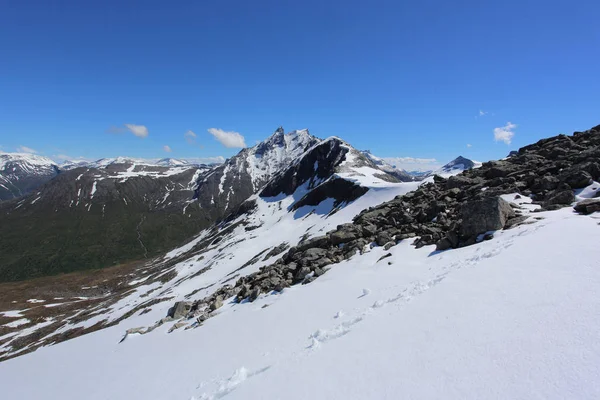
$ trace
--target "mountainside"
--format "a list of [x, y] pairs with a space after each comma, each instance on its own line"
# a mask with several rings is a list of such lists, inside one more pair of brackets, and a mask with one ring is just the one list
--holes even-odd
[[16, 198], [26, 195], [56, 176], [59, 172], [59, 168], [53, 161], [45, 157], [30, 154], [12, 153], [0, 153], [0, 201], [10, 200]]
[[[332, 394], [350, 398], [450, 398], [484, 398], [491, 390], [509, 398], [527, 398], [534, 392], [546, 398], [595, 398], [600, 390], [592, 383], [600, 362], [596, 346], [599, 272], [595, 265], [600, 197], [600, 126], [589, 131], [545, 139], [504, 160], [486, 163], [447, 178], [435, 176], [432, 182], [396, 183], [361, 153], [336, 137], [314, 143], [218, 224], [203, 231], [186, 244], [152, 260], [124, 269], [104, 270], [83, 281], [76, 277], [26, 285], [4, 284], [12, 302], [2, 303], [0, 349], [3, 358], [18, 356], [33, 349], [89, 333], [83, 337], [0, 363], [0, 381], [12, 398], [34, 398], [50, 394], [62, 398], [122, 398], [141, 397], [209, 399], [278, 397], [284, 390], [290, 398], [331, 398]], [[60, 358], [62, 368], [48, 371], [45, 364]], [[528, 375], [528, 381], [504, 379], [513, 373]], [[41, 377], [33, 386], [24, 383], [31, 372]], [[99, 374], [108, 379], [102, 387], [92, 384]], [[81, 368], [81, 354], [85, 354], [87, 368]], [[66, 379], [73, 384], [55, 384]]]
[[[259, 195], [252, 195], [219, 224], [201, 232], [199, 236], [183, 247], [170, 252], [166, 256], [128, 267], [124, 266], [100, 275], [107, 278], [96, 278], [85, 286], [89, 288], [84, 290], [53, 279], [53, 286], [63, 286], [63, 292], [53, 291], [53, 295], [69, 299], [56, 308], [52, 307], [53, 316], [36, 325], [25, 325], [27, 332], [37, 338], [30, 348], [52, 341], [57, 341], [116, 323], [123, 318], [152, 304], [172, 299], [174, 295], [182, 298], [203, 296], [219, 288], [222, 283], [254, 271], [309, 235], [319, 231], [328, 230], [343, 222], [349, 222], [356, 213], [370, 204], [376, 204], [417, 187], [417, 183], [403, 184], [380, 170], [367, 158], [339, 138], [331, 138], [321, 141], [304, 135], [296, 139], [295, 133], [282, 136], [278, 133], [266, 141], [270, 145], [241, 151], [241, 161], [224, 165], [225, 176], [237, 176], [244, 172], [248, 181], [259, 175], [263, 180], [268, 176], [232, 168], [241, 164], [259, 150], [260, 158], [279, 163], [285, 162], [284, 153], [297, 152], [291, 165], [278, 172], [262, 189]], [[20, 344], [27, 342], [21, 334], [11, 339], [12, 354], [21, 350]], [[303, 141], [312, 146], [305, 150], [296, 145]], [[146, 244], [148, 234], [142, 230], [141, 240]], [[222, 196], [231, 188], [226, 179]], [[286, 146], [286, 141], [292, 144], [288, 152], [278, 146]], [[211, 169], [201, 180], [210, 180]], [[74, 300], [85, 296], [85, 301]], [[63, 278], [67, 283], [73, 278]], [[254, 159], [254, 166], [261, 160]]]
[[[105, 267], [153, 257], [175, 246], [225, 217], [251, 196], [257, 193], [274, 176], [293, 163], [297, 163], [305, 152], [322, 142], [304, 129], [286, 134], [280, 127], [271, 137], [251, 148], [245, 149], [219, 166], [194, 165], [180, 160], [166, 159], [152, 162], [124, 157], [101, 160], [71, 169], [67, 168], [32, 194], [0, 205], [0, 233], [4, 239], [0, 244], [0, 281], [10, 281], [73, 271]], [[383, 171], [352, 148], [360, 166], [371, 168], [385, 180], [394, 181], [398, 179]], [[351, 148], [345, 144], [326, 151], [340, 162]], [[358, 171], [348, 170], [359, 175]], [[332, 185], [329, 190], [338, 188]]]
[[[299, 330], [286, 332], [291, 343], [302, 343], [307, 336], [295, 337], [313, 326], [306, 348], [318, 349], [322, 344], [351, 332], [354, 325], [366, 318], [362, 312], [336, 313], [339, 324], [321, 331], [312, 324], [328, 323], [324, 315], [299, 325], [292, 310], [327, 309], [356, 309], [346, 292], [334, 288], [346, 281], [350, 292], [367, 287], [359, 297], [370, 297], [372, 284], [382, 302], [364, 309], [367, 314], [389, 304], [407, 304], [403, 301], [438, 286], [450, 272], [483, 262], [546, 225], [559, 231], [573, 224], [586, 230], [588, 236], [569, 241], [567, 247], [595, 246], [599, 233], [589, 228], [597, 224], [566, 209], [556, 214], [550, 212], [580, 201], [575, 209], [584, 214], [600, 210], [599, 188], [600, 170], [600, 127], [571, 137], [558, 136], [521, 149], [517, 155], [498, 162], [490, 162], [447, 179], [437, 176], [432, 183], [396, 183], [361, 153], [336, 137], [314, 143], [265, 185], [218, 224], [202, 231], [187, 244], [146, 262], [102, 271], [82, 282], [76, 277], [36, 282], [35, 293], [18, 285], [3, 288], [16, 302], [4, 309], [0, 345], [1, 357], [10, 358], [36, 348], [116, 325], [76, 343], [88, 343], [99, 338], [109, 347], [122, 338], [119, 350], [159, 342], [168, 346], [159, 332], [180, 335], [182, 339], [204, 337], [220, 338], [224, 331], [216, 327], [228, 324], [234, 333], [247, 326], [263, 333], [253, 320], [258, 312]], [[194, 395], [218, 396], [220, 390], [209, 385]], [[404, 270], [406, 263], [419, 267], [429, 264], [431, 273]], [[323, 290], [333, 293], [317, 295], [324, 303], [314, 303], [309, 297]], [[388, 274], [380, 269], [397, 263], [397, 273]], [[225, 342], [207, 340], [226, 354]], [[228, 355], [222, 367], [229, 368], [234, 357]], [[319, 284], [309, 290], [299, 285], [314, 282]], [[257, 348], [262, 348], [258, 336], [251, 335]], [[110, 397], [126, 397], [126, 392], [113, 392]], [[405, 283], [389, 286], [386, 278]], [[411, 284], [413, 274], [419, 275], [419, 282]], [[43, 290], [44, 284], [54, 287], [50, 292]], [[525, 254], [515, 253], [512, 257], [523, 258]], [[396, 287], [400, 294], [387, 293]], [[258, 311], [267, 306], [275, 311]], [[539, 240], [528, 245], [541, 246]]]

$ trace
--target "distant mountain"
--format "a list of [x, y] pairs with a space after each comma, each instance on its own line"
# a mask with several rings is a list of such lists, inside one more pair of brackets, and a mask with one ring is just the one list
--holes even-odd
[[19, 153], [0, 153], [0, 201], [8, 200], [20, 197], [29, 193], [56, 176], [59, 172], [59, 166], [48, 158], [31, 154]]
[[430, 172], [426, 177], [432, 177], [435, 175], [446, 177], [459, 174], [466, 170], [477, 168], [481, 167], [482, 163], [468, 159], [462, 156], [459, 156], [453, 160], [443, 166], [437, 170]]
[[390, 164], [381, 158], [374, 155], [368, 150], [365, 150], [361, 152], [364, 156], [368, 158], [380, 169], [391, 175], [395, 176], [399, 180], [403, 182], [407, 182], [416, 181], [415, 177], [406, 171]]

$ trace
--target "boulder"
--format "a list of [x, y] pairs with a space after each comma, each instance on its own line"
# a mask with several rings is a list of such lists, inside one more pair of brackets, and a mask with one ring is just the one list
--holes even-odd
[[330, 236], [330, 240], [333, 245], [338, 245], [340, 244], [349, 242], [359, 237], [359, 236], [356, 231], [344, 230], [340, 230], [333, 232]]
[[377, 227], [375, 225], [368, 223], [364, 225], [363, 226], [363, 233], [366, 235], [370, 236], [374, 236], [375, 235], [377, 231]]
[[592, 199], [586, 199], [577, 203], [574, 207], [575, 211], [581, 214], [585, 215], [590, 214], [594, 212], [600, 211], [600, 198], [594, 198]]
[[190, 312], [192, 307], [192, 303], [190, 302], [180, 301], [175, 303], [173, 307], [169, 309], [167, 315], [175, 319], [186, 317], [189, 312]]
[[296, 273], [294, 277], [294, 281], [299, 282], [305, 279], [306, 276], [311, 272], [310, 268], [306, 267], [301, 267]]
[[294, 252], [302, 252], [308, 249], [317, 247], [318, 248], [323, 248], [327, 247], [329, 243], [329, 238], [324, 235], [309, 239], [300, 243], [294, 248]]
[[500, 197], [491, 197], [480, 200], [467, 202], [462, 205], [461, 212], [463, 222], [460, 228], [460, 236], [467, 238], [489, 231], [503, 229], [508, 219], [515, 216], [513, 209], [508, 203]]
[[221, 296], [217, 296], [215, 299], [209, 306], [210, 311], [214, 311], [223, 306], [223, 299]]
[[575, 201], [575, 196], [572, 190], [563, 190], [562, 191], [558, 191], [551, 193], [543, 203], [544, 208], [548, 208], [548, 206], [553, 205], [569, 205]]
[[445, 237], [440, 240], [436, 243], [436, 250], [441, 251], [449, 249], [458, 247], [459, 242], [459, 238], [457, 233], [455, 231], [451, 231], [447, 233]]
[[586, 171], [579, 170], [569, 174], [564, 178], [564, 182], [574, 189], [584, 188], [589, 185], [593, 182], [592, 176]]
[[259, 287], [254, 287], [250, 293], [249, 297], [249, 301], [252, 302], [257, 299], [261, 292], [261, 291]]
[[376, 236], [376, 242], [379, 246], [383, 246], [387, 243], [394, 240], [390, 233], [386, 231], [381, 231], [383, 232], [379, 232]]

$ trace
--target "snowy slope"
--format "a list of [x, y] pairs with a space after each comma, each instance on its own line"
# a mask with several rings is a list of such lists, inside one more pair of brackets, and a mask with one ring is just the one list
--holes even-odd
[[[598, 215], [578, 216], [569, 209], [533, 214], [541, 220], [497, 233], [494, 239], [469, 247], [438, 253], [431, 245], [417, 249], [404, 242], [389, 250], [391, 257], [378, 261], [386, 252], [381, 246], [337, 265], [313, 284], [286, 289], [280, 294], [264, 294], [253, 303], [232, 304], [229, 298], [218, 314], [196, 329], [169, 331], [169, 323], [144, 336], [131, 335], [119, 344], [125, 328], [148, 325], [165, 315], [167, 306], [163, 302], [147, 314], [132, 317], [118, 325], [8, 361], [0, 363], [0, 382], [7, 398], [114, 399], [246, 399], [275, 398], [298, 399], [430, 398], [463, 399], [499, 398], [530, 399], [597, 398], [600, 394], [600, 321], [598, 317], [600, 273], [597, 267]], [[276, 216], [273, 205], [265, 201], [257, 214], [267, 219]], [[305, 225], [323, 226], [326, 218], [312, 213]], [[290, 239], [292, 228], [287, 233], [279, 231], [257, 237]], [[61, 368], [47, 368], [60, 358]], [[259, 241], [246, 245], [260, 251]], [[388, 193], [384, 189], [371, 192], [379, 196]], [[517, 200], [530, 210], [528, 199]], [[36, 376], [36, 385], [29, 384], [30, 376]], [[516, 202], [511, 194], [504, 197]]]
[[[279, 246], [289, 248], [307, 237], [318, 236], [333, 229], [339, 224], [351, 222], [352, 218], [365, 208], [385, 202], [418, 187], [418, 183], [395, 183], [382, 179], [382, 171], [367, 165], [358, 151], [336, 138], [330, 138], [316, 144], [303, 153], [288, 170], [296, 176], [297, 184], [289, 194], [277, 190], [279, 182], [288, 183], [286, 176], [279, 175], [272, 180], [271, 194], [254, 195], [241, 206], [244, 211], [222, 223], [218, 228], [206, 229], [193, 240], [181, 248], [169, 252], [164, 258], [151, 260], [139, 272], [137, 277], [128, 283], [133, 291], [124, 296], [107, 294], [87, 308], [83, 307], [74, 313], [61, 314], [59, 320], [49, 327], [45, 324], [30, 326], [0, 346], [0, 355], [19, 354], [21, 349], [11, 349], [11, 343], [43, 327], [45, 334], [36, 340], [38, 345], [52, 340], [52, 336], [92, 326], [97, 323], [105, 325], [113, 323], [135, 310], [142, 310], [146, 304], [165, 299], [170, 299], [155, 315], [157, 321], [163, 318], [172, 301], [201, 299], [213, 293], [224, 284], [244, 275], [250, 274], [278, 258], [277, 254], [268, 255]], [[364, 189], [357, 198], [315, 197], [314, 193], [320, 193], [332, 183], [339, 180], [346, 181], [351, 188], [358, 185]], [[294, 169], [305, 165], [310, 167], [309, 173], [303, 176]], [[319, 163], [314, 157], [325, 154], [333, 158], [321, 158]], [[317, 169], [325, 174], [319, 177]], [[166, 282], [164, 276], [171, 276]]]
[[46, 157], [24, 153], [0, 153], [0, 201], [16, 198], [27, 194], [34, 190], [58, 174], [58, 167], [53, 161]]

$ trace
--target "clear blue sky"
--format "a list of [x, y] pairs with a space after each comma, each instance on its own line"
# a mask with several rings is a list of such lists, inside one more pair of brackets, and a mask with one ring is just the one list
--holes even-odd
[[[600, 123], [600, 2], [596, 1], [402, 1], [311, 0], [299, 1], [100, 1], [7, 1], [0, 2], [0, 145], [7, 152], [23, 145], [49, 156], [61, 154], [91, 158], [122, 155], [141, 157], [188, 157], [231, 156], [239, 150], [225, 147], [206, 131], [210, 128], [239, 132], [249, 146], [271, 134], [280, 124], [288, 130], [306, 128], [319, 137], [340, 136], [359, 149], [370, 149], [379, 156], [435, 158], [443, 162], [460, 154], [481, 160], [503, 157], [508, 151], [546, 136], [586, 129]], [[106, 131], [124, 124], [145, 125], [149, 135], [142, 139], [130, 133], [113, 134]], [[510, 122], [517, 125], [510, 145], [494, 139], [494, 130]], [[197, 134], [196, 145], [187, 143], [183, 134], [190, 129]], [[169, 154], [163, 151], [165, 144], [174, 150]]]

